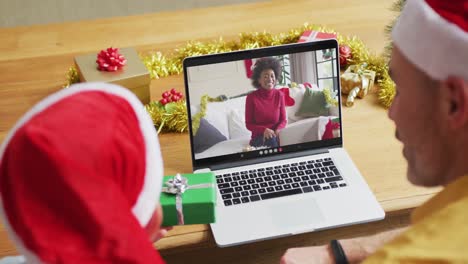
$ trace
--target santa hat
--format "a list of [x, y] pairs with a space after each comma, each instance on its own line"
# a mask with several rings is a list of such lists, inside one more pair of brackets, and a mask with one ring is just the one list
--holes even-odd
[[151, 120], [140, 101], [129, 91], [116, 85], [100, 83], [87, 83], [70, 86], [42, 100], [21, 118], [6, 138], [0, 149], [0, 212], [10, 236], [29, 263], [163, 263], [159, 254], [154, 248], [144, 228], [150, 220], [158, 204], [162, 184], [163, 166], [157, 135]]
[[404, 8], [398, 21], [393, 29], [392, 36], [394, 43], [404, 55], [410, 61], [435, 80], [443, 80], [450, 76], [456, 76], [468, 80], [468, 1], [464, 0], [407, 0]]

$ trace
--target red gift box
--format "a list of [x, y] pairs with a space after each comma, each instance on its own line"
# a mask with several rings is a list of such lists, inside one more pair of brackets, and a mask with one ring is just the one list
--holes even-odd
[[311, 30], [306, 30], [308, 31], [304, 31], [300, 38], [299, 37], [298, 43], [307, 42], [318, 40], [331, 39], [336, 39], [336, 34], [332, 33], [327, 33]]

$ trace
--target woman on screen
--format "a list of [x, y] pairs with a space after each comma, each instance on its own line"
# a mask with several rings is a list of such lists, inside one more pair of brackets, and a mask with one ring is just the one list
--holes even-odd
[[277, 59], [271, 57], [267, 57], [256, 60], [251, 79], [253, 85], [257, 90], [249, 94], [246, 99], [245, 119], [247, 129], [252, 132], [250, 145], [256, 147], [278, 147], [280, 144], [278, 136], [281, 129], [285, 127], [287, 123], [284, 99], [282, 92], [274, 88], [279, 80], [280, 82], [282, 65]]

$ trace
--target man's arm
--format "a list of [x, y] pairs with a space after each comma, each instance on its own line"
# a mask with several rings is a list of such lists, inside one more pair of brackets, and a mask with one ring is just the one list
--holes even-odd
[[[359, 263], [375, 252], [385, 244], [392, 240], [406, 230], [408, 228], [400, 228], [384, 232], [371, 236], [340, 240], [341, 244], [349, 262], [350, 263]], [[290, 264], [313, 263], [335, 263], [331, 250], [328, 244], [327, 245], [311, 247], [295, 248], [288, 249], [281, 259], [281, 264]]]
[[[373, 235], [365, 237], [361, 237], [349, 239], [340, 240], [340, 242], [350, 263], [359, 263], [366, 259], [366, 258], [374, 253], [383, 246], [408, 229], [406, 227], [383, 232]], [[327, 244], [327, 248], [329, 247]]]

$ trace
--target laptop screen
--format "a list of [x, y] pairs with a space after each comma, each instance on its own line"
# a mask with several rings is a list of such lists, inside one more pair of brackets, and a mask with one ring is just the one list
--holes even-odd
[[245, 51], [189, 58], [184, 63], [187, 101], [189, 105], [191, 146], [194, 163], [201, 161], [216, 162], [249, 159], [279, 155], [286, 153], [341, 144], [340, 95], [338, 55], [336, 40], [328, 40], [315, 43], [304, 43]]

